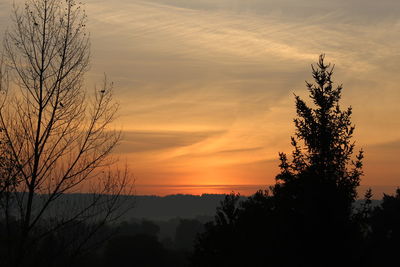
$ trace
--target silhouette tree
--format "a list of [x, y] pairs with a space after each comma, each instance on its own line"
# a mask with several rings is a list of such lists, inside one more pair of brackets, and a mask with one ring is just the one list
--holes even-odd
[[119, 226], [118, 233], [104, 244], [97, 254], [101, 260], [100, 264], [96, 265], [96, 261], [93, 260], [86, 262], [84, 266], [167, 266], [186, 266], [185, 257], [176, 251], [165, 248], [158, 238], [160, 227], [152, 221], [142, 220], [142, 223], [121, 223]]
[[[351, 122], [352, 109], [350, 107], [344, 111], [340, 110], [339, 102], [341, 98], [342, 86], [333, 87], [332, 77], [334, 68], [324, 62], [324, 55], [320, 55], [319, 60], [316, 67], [312, 65], [312, 74], [316, 84], [305, 82], [314, 106], [309, 106], [299, 96], [295, 96], [297, 117], [293, 120], [296, 128], [295, 136], [291, 138], [291, 143], [294, 149], [290, 161], [285, 153], [280, 153], [280, 162], [281, 173], [276, 176], [277, 183], [272, 189], [277, 202], [279, 202], [278, 209], [292, 220], [298, 221], [296, 225], [288, 230], [292, 233], [287, 243], [297, 243], [301, 248], [294, 252], [299, 259], [297, 264], [312, 266], [318, 266], [319, 259], [330, 259], [328, 265], [334, 265], [349, 259], [356, 258], [360, 253], [356, 248], [360, 238], [360, 231], [352, 218], [352, 205], [357, 196], [356, 189], [360, 182], [360, 178], [363, 173], [362, 168], [363, 151], [361, 149], [353, 161], [352, 156], [355, 144], [351, 140], [355, 128]], [[321, 257], [311, 257], [307, 254], [312, 250]]]
[[240, 195], [232, 193], [225, 197], [225, 198], [217, 209], [214, 221], [205, 224], [205, 231], [197, 236], [194, 245], [194, 252], [192, 258], [192, 262], [194, 266], [234, 266], [238, 263], [237, 259], [230, 257], [240, 250], [240, 241], [237, 234], [238, 232], [237, 225], [240, 214]]
[[[60, 1], [56, 0], [27, 0], [23, 8], [14, 7], [12, 28], [6, 32], [4, 42], [4, 62], [13, 82], [6, 91], [3, 85], [1, 91], [0, 121], [2, 156], [8, 159], [0, 164], [2, 177], [1, 185], [3, 192], [0, 207], [7, 224], [13, 219], [18, 226], [16, 232], [9, 232], [8, 238], [13, 244], [8, 261], [12, 266], [31, 265], [28, 254], [32, 247], [38, 246], [43, 239], [61, 228], [84, 222], [92, 226], [76, 237], [83, 242], [73, 247], [79, 250], [98, 228], [107, 221], [114, 219], [121, 200], [120, 195], [126, 187], [128, 170], [116, 171], [110, 167], [113, 161], [109, 156], [120, 139], [120, 133], [110, 127], [118, 108], [112, 97], [112, 85], [106, 81], [91, 94], [83, 87], [83, 77], [89, 66], [90, 46], [88, 35], [86, 31], [86, 16], [84, 10], [73, 0]], [[77, 203], [62, 202], [62, 195], [69, 192], [76, 192], [82, 189], [94, 193]], [[60, 205], [68, 205], [61, 209]]]
[[[8, 145], [6, 136], [4, 135], [4, 131], [0, 127], [0, 200], [4, 198], [7, 191], [9, 187], [15, 186], [16, 183], [18, 183], [15, 174], [17, 171], [16, 165], [13, 161], [12, 155], [10, 150], [8, 149]], [[8, 91], [9, 87], [9, 77], [8, 72], [5, 66], [3, 56], [0, 59], [0, 95], [4, 95]], [[5, 98], [3, 98], [0, 103], [0, 107], [4, 105]]]
[[[291, 137], [291, 143], [294, 148], [292, 155], [292, 161], [290, 162], [285, 153], [280, 153], [280, 163], [281, 172], [276, 178], [278, 183], [275, 188], [276, 190], [299, 179], [312, 179], [314, 178], [320, 181], [312, 181], [312, 183], [323, 184], [335, 187], [335, 189], [343, 198], [344, 204], [350, 212], [352, 202], [356, 199], [357, 194], [356, 189], [360, 182], [360, 178], [362, 174], [362, 167], [363, 151], [360, 150], [354, 162], [351, 158], [355, 144], [351, 140], [355, 128], [350, 121], [352, 111], [351, 107], [344, 111], [340, 110], [339, 101], [341, 97], [342, 86], [340, 85], [334, 88], [332, 78], [334, 67], [324, 63], [325, 55], [320, 55], [317, 67], [312, 66], [312, 74], [316, 84], [306, 82], [307, 88], [315, 107], [310, 107], [299, 96], [295, 96], [297, 117], [294, 122], [296, 128], [295, 137]], [[352, 165], [350, 169], [348, 165]]]
[[398, 261], [398, 245], [400, 241], [400, 189], [397, 189], [395, 195], [389, 195], [385, 194], [380, 205], [372, 209], [372, 210], [369, 214], [369, 227], [368, 244], [365, 256], [364, 266], [388, 266], [392, 265]]
[[137, 266], [173, 266], [168, 264], [167, 255], [167, 251], [158, 240], [156, 236], [141, 234], [135, 235], [123, 235], [114, 237], [107, 242], [104, 253], [104, 266], [120, 266], [124, 267]]
[[324, 55], [320, 55], [317, 67], [312, 66], [312, 72], [316, 85], [307, 82], [307, 87], [314, 105], [310, 107], [299, 96], [295, 96], [297, 116], [294, 121], [296, 128], [295, 137], [291, 138], [294, 149], [290, 161], [285, 153], [280, 153], [280, 165], [281, 171], [276, 178], [276, 184], [267, 191], [259, 191], [253, 196], [239, 204], [237, 199], [231, 195], [221, 204], [214, 222], [206, 225], [206, 231], [198, 237], [193, 258], [194, 266], [241, 266], [245, 265], [258, 266], [337, 266], [345, 264], [355, 264], [359, 262], [360, 254], [361, 230], [353, 219], [352, 205], [357, 195], [356, 188], [359, 184], [362, 173], [362, 151], [352, 160], [354, 145], [351, 141], [354, 128], [350, 120], [352, 109], [340, 110], [339, 101], [341, 97], [342, 85], [334, 88], [332, 79], [333, 67], [324, 63]]
[[199, 221], [195, 219], [181, 219], [176, 229], [175, 238], [175, 243], [176, 249], [184, 251], [191, 251], [193, 250], [194, 242], [196, 235], [202, 232], [203, 228], [203, 224]]

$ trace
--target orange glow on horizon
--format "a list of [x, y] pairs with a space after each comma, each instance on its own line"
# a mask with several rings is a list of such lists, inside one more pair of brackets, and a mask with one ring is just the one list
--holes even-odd
[[[201, 193], [231, 192], [235, 185], [272, 185], [279, 170], [278, 152], [291, 153], [290, 138], [294, 131], [293, 119], [296, 115], [293, 93], [308, 100], [304, 80], [312, 81], [310, 66], [322, 52], [326, 54], [326, 60], [335, 64], [334, 84], [343, 84], [341, 107], [353, 106], [352, 122], [356, 125], [355, 135], [356, 149], [363, 148], [365, 152], [363, 186], [400, 186], [400, 106], [398, 102], [400, 98], [398, 67], [400, 40], [400, 26], [396, 9], [391, 10], [371, 1], [366, 9], [347, 0], [348, 8], [344, 9], [341, 2], [330, 1], [330, 11], [321, 15], [321, 8], [327, 9], [323, 2], [311, 6], [298, 0], [299, 10], [293, 8], [291, 1], [235, 1], [235, 6], [227, 1], [190, 1], [122, 0], [108, 1], [88, 0], [86, 7], [89, 20], [87, 26], [91, 34], [91, 68], [86, 76], [85, 85], [90, 90], [103, 79], [103, 72], [114, 83], [115, 96], [121, 107], [115, 125], [122, 130], [122, 141], [115, 152], [120, 161], [128, 164], [134, 178], [130, 183], [135, 184], [138, 194]], [[0, 3], [0, 33], [9, 26], [9, 17], [13, 1], [7, 0]], [[371, 6], [378, 5], [381, 12], [371, 14]]]

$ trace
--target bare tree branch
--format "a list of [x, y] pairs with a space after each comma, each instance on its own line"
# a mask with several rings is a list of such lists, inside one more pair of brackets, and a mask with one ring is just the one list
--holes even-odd
[[[87, 17], [81, 5], [72, 0], [27, 0], [23, 9], [14, 5], [12, 28], [6, 32], [3, 45], [4, 51], [0, 72], [0, 123], [2, 152], [7, 159], [1, 167], [1, 206], [8, 221], [10, 209], [20, 226], [20, 237], [16, 265], [23, 264], [24, 251], [33, 240], [38, 240], [64, 226], [77, 221], [92, 222], [94, 218], [101, 224], [114, 219], [120, 215], [117, 208], [121, 206], [120, 197], [127, 185], [128, 171], [115, 173], [110, 166], [115, 162], [110, 155], [121, 138], [120, 132], [111, 128], [118, 106], [113, 99], [113, 85], [104, 78], [103, 85], [91, 94], [83, 86], [84, 73], [89, 69], [90, 43], [86, 28]], [[78, 209], [58, 217], [46, 230], [38, 231], [41, 221], [49, 218], [49, 212], [54, 204], [63, 194], [76, 191], [96, 182], [100, 184], [91, 201], [85, 203]], [[93, 234], [88, 232], [87, 240]]]

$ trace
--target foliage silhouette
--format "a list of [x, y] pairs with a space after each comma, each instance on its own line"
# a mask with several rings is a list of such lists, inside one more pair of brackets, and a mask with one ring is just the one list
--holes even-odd
[[175, 246], [177, 250], [184, 251], [191, 251], [193, 248], [194, 241], [197, 234], [203, 231], [203, 224], [197, 220], [193, 219], [181, 219], [176, 229], [175, 238]]
[[239, 217], [239, 212], [240, 208], [239, 206], [240, 196], [236, 194], [232, 193], [227, 195], [218, 208], [214, 221], [205, 224], [205, 229], [204, 233], [199, 234], [195, 243], [195, 249], [192, 260], [194, 266], [229, 266], [227, 265], [235, 266], [235, 262], [232, 258], [231, 253], [236, 251], [236, 249], [241, 240], [237, 240], [236, 228], [236, 224]]
[[363, 151], [352, 160], [354, 144], [351, 140], [354, 128], [350, 120], [352, 111], [350, 107], [344, 111], [340, 110], [339, 101], [341, 97], [342, 85], [334, 88], [332, 79], [333, 67], [324, 63], [324, 55], [321, 55], [316, 67], [312, 66], [312, 74], [316, 84], [306, 83], [314, 107], [309, 107], [299, 96], [295, 96], [297, 116], [294, 120], [296, 128], [295, 136], [290, 139], [294, 148], [291, 161], [285, 153], [280, 153], [280, 165], [281, 171], [276, 178], [276, 184], [267, 191], [260, 191], [248, 199], [239, 203], [237, 195], [232, 194], [226, 198], [217, 211], [215, 221], [206, 225], [206, 232], [198, 236], [192, 261], [195, 266], [238, 266], [245, 265], [268, 266], [336, 266], [346, 264], [359, 264], [361, 252], [362, 232], [353, 216], [352, 205], [356, 198], [356, 187], [361, 183]]
[[[4, 258], [0, 258], [0, 264], [14, 266], [33, 266], [38, 257], [45, 257], [35, 251], [60, 231], [69, 231], [73, 225], [79, 230], [83, 224], [91, 226], [75, 236], [74, 244], [63, 244], [65, 250], [72, 249], [70, 255], [79, 254], [94, 234], [108, 222], [114, 220], [122, 213], [122, 193], [130, 193], [126, 186], [128, 177], [127, 169], [120, 171], [111, 166], [115, 161], [109, 156], [120, 140], [120, 133], [111, 126], [119, 107], [113, 99], [112, 86], [105, 78], [102, 85], [90, 94], [83, 84], [84, 75], [89, 66], [90, 52], [90, 43], [86, 28], [87, 17], [80, 4], [73, 0], [26, 0], [22, 8], [15, 5], [12, 15], [13, 24], [4, 36], [2, 66], [0, 66], [0, 146], [1, 152], [0, 161], [0, 219], [5, 221], [6, 225], [16, 222], [17, 229], [13, 232], [7, 230], [6, 237], [9, 251]], [[62, 202], [63, 194], [84, 191], [92, 193], [87, 199], [78, 203], [64, 203], [63, 209], [55, 209], [55, 203]], [[8, 87], [8, 74], [12, 83]]]
[[[332, 75], [334, 69], [324, 62], [324, 55], [320, 55], [317, 67], [312, 66], [312, 74], [316, 84], [306, 83], [314, 107], [309, 107], [299, 96], [295, 96], [297, 117], [293, 120], [296, 128], [295, 137], [290, 138], [293, 149], [292, 158], [290, 162], [286, 154], [280, 153], [280, 162], [281, 173], [276, 176], [277, 183], [272, 189], [279, 211], [298, 223], [286, 230], [291, 233], [286, 242], [299, 244], [299, 248], [292, 251], [292, 255], [296, 255], [297, 261], [292, 263], [301, 266], [318, 266], [322, 260], [328, 260], [328, 265], [334, 266], [343, 262], [354, 263], [358, 261], [359, 253], [358, 248], [361, 241], [361, 233], [357, 223], [353, 221], [352, 207], [357, 195], [356, 189], [360, 182], [360, 178], [363, 173], [362, 168], [363, 151], [361, 150], [353, 161], [351, 157], [354, 149], [354, 144], [351, 140], [354, 130], [350, 120], [352, 112], [351, 107], [344, 111], [340, 110], [339, 101], [341, 97], [342, 86], [333, 87]], [[310, 251], [315, 254], [311, 258]]]
[[368, 217], [368, 231], [367, 248], [365, 252], [365, 259], [364, 266], [389, 266], [398, 262], [398, 245], [400, 242], [400, 189], [397, 189], [395, 195], [390, 195], [384, 194], [381, 205], [369, 210]]
[[[310, 107], [299, 96], [295, 96], [297, 117], [294, 122], [296, 128], [295, 137], [290, 138], [293, 149], [291, 162], [285, 153], [280, 153], [280, 162], [281, 173], [276, 176], [277, 182], [273, 190], [276, 194], [285, 187], [296, 186], [300, 183], [307, 183], [300, 191], [307, 190], [307, 186], [323, 186], [320, 191], [325, 195], [333, 193], [341, 200], [334, 205], [341, 205], [341, 212], [351, 213], [352, 204], [357, 196], [356, 189], [359, 185], [362, 174], [362, 165], [363, 153], [361, 149], [353, 162], [351, 158], [355, 144], [351, 140], [355, 128], [350, 122], [352, 111], [351, 107], [344, 111], [340, 110], [339, 101], [341, 97], [342, 86], [333, 87], [332, 75], [334, 67], [324, 63], [325, 55], [320, 55], [317, 67], [312, 66], [312, 74], [316, 84], [306, 82], [310, 97], [316, 107]], [[307, 195], [313, 195], [312, 190]]]
[[123, 267], [138, 266], [162, 266], [162, 264], [167, 262], [166, 259], [167, 253], [155, 236], [143, 234], [138, 234], [136, 235], [125, 235], [117, 236], [109, 240], [104, 253], [105, 257], [104, 266], [119, 266]]

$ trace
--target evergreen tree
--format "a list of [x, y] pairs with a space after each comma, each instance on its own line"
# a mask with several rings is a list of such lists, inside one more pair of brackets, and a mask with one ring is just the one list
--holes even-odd
[[355, 144], [351, 140], [355, 128], [351, 121], [352, 108], [350, 107], [343, 111], [339, 105], [342, 89], [342, 84], [334, 88], [332, 78], [334, 67], [324, 63], [325, 55], [320, 55], [317, 67], [311, 66], [315, 84], [305, 82], [314, 106], [307, 105], [305, 101], [298, 96], [295, 96], [297, 117], [293, 120], [296, 128], [295, 136], [291, 138], [291, 143], [294, 149], [292, 153], [292, 158], [290, 162], [286, 154], [280, 152], [281, 172], [277, 177], [277, 189], [298, 179], [313, 179], [312, 183], [329, 185], [333, 186], [335, 191], [340, 194], [349, 210], [357, 195], [356, 189], [359, 185], [362, 172], [363, 151], [360, 150], [354, 161], [351, 157]]
[[355, 128], [351, 122], [351, 108], [341, 111], [339, 103], [341, 97], [342, 85], [334, 88], [332, 80], [333, 67], [324, 63], [324, 55], [320, 55], [317, 67], [312, 66], [312, 73], [316, 84], [306, 83], [314, 106], [310, 106], [298, 96], [295, 97], [297, 116], [294, 121], [296, 128], [295, 136], [291, 138], [294, 149], [290, 161], [285, 153], [280, 153], [280, 164], [281, 172], [276, 176], [277, 183], [271, 187], [271, 191], [260, 191], [246, 200], [238, 203], [233, 195], [227, 198], [218, 209], [215, 221], [207, 225], [204, 233], [198, 236], [193, 259], [194, 266], [245, 266], [316, 267], [322, 266], [335, 267], [345, 265], [359, 266], [362, 249], [362, 233], [352, 213], [352, 205], [357, 195], [356, 189], [360, 182], [363, 154], [361, 150], [353, 160], [354, 143], [351, 139]]
[[[272, 189], [277, 206], [277, 213], [285, 216], [278, 216], [278, 222], [288, 225], [285, 233], [288, 238], [282, 244], [282, 250], [289, 244], [296, 244], [289, 252], [296, 261], [287, 262], [286, 266], [320, 266], [322, 260], [325, 266], [337, 266], [344, 262], [354, 264], [358, 263], [360, 256], [360, 243], [362, 239], [362, 234], [357, 222], [353, 219], [352, 206], [357, 196], [356, 190], [359, 185], [362, 174], [362, 165], [363, 153], [362, 149], [354, 159], [352, 157], [355, 145], [351, 139], [355, 128], [351, 121], [352, 108], [342, 110], [339, 105], [342, 89], [341, 85], [334, 87], [332, 79], [334, 67], [324, 63], [324, 55], [320, 55], [317, 66], [312, 66], [312, 73], [315, 83], [306, 82], [308, 92], [313, 104], [309, 105], [300, 96], [295, 96], [297, 116], [294, 120], [295, 128], [295, 135], [291, 139], [293, 149], [291, 161], [285, 153], [280, 153], [280, 164], [281, 172], [276, 176], [277, 183]], [[282, 218], [291, 221], [296, 221], [295, 225], [284, 222]]]

